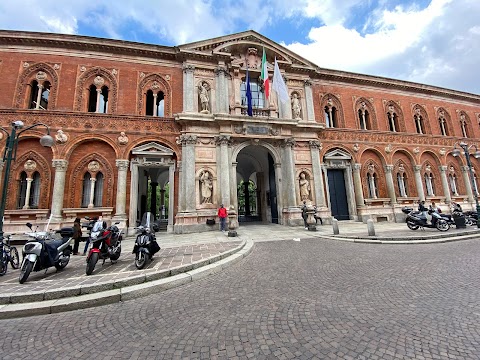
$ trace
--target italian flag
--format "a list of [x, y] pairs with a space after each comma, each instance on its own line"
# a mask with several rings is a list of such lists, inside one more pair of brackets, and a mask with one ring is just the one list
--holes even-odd
[[269, 97], [270, 89], [270, 85], [268, 73], [267, 68], [266, 54], [264, 48], [263, 49], [262, 63], [261, 74], [261, 78], [263, 81], [263, 83], [265, 94], [266, 99], [270, 98]]

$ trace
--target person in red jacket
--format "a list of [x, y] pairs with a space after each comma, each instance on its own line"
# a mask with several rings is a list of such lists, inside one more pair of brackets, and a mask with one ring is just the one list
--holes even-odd
[[225, 208], [223, 204], [222, 203], [220, 207], [218, 210], [218, 216], [220, 220], [220, 230], [225, 233], [226, 227], [227, 209]]

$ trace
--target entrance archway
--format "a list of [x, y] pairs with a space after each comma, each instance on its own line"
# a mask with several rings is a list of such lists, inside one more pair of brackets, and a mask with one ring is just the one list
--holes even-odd
[[279, 166], [277, 159], [279, 158], [273, 147], [268, 144], [263, 144], [253, 145], [245, 143], [240, 146], [237, 150], [236, 161], [236, 203], [235, 205], [238, 210], [238, 218], [240, 223], [256, 222], [269, 223], [280, 223], [279, 214], [279, 198], [277, 195], [277, 173]]
[[[152, 142], [132, 149], [131, 170], [131, 179], [129, 221], [129, 226], [128, 233], [132, 235], [135, 231], [136, 221], [141, 219], [144, 212], [149, 211], [155, 214], [155, 219], [160, 221], [163, 226], [166, 225], [167, 232], [173, 232], [174, 206], [174, 186], [175, 156], [174, 152], [170, 149], [157, 143]], [[164, 193], [168, 189], [168, 195]]]

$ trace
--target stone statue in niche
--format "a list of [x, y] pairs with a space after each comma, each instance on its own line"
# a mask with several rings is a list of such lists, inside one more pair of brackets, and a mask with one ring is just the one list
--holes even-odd
[[297, 94], [293, 94], [291, 102], [292, 104], [292, 118], [296, 120], [300, 120], [301, 118], [300, 116], [301, 112], [301, 108], [299, 99]]
[[212, 180], [210, 173], [207, 171], [203, 171], [200, 176], [201, 194], [201, 203], [204, 204], [211, 204], [212, 202], [213, 183]]
[[311, 189], [309, 180], [305, 178], [307, 177], [306, 176], [305, 172], [301, 172], [303, 173], [300, 173], [299, 183], [300, 191], [300, 196], [302, 201], [306, 201], [311, 200], [310, 197], [310, 193]]
[[68, 136], [62, 131], [64, 130], [59, 129], [57, 132], [57, 134], [55, 136], [57, 143], [63, 144], [67, 142], [68, 138]]
[[127, 144], [129, 140], [124, 131], [123, 130], [120, 134], [120, 136], [118, 138], [118, 143], [121, 145], [125, 145]]
[[209, 113], [209, 96], [207, 88], [207, 84], [204, 82], [198, 86], [198, 88], [201, 106], [202, 109], [201, 109], [200, 113]]

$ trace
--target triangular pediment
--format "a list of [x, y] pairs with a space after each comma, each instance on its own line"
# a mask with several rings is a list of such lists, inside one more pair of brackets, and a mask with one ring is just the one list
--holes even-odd
[[136, 147], [132, 150], [132, 154], [134, 155], [155, 156], [172, 156], [174, 152], [170, 149], [154, 142], [149, 142], [151, 143], [144, 144], [140, 146]]
[[234, 66], [237, 64], [242, 67], [241, 59], [249, 52], [249, 49], [255, 49], [261, 58], [264, 48], [266, 52], [267, 62], [273, 65], [275, 57], [279, 64], [284, 64], [283, 68], [288, 66], [305, 68], [313, 70], [318, 66], [277, 43], [252, 30], [243, 32], [219, 37], [186, 44], [178, 46], [181, 53], [201, 56], [202, 57], [224, 57], [226, 62], [231, 62]]
[[351, 156], [349, 153], [339, 149], [335, 149], [324, 155], [325, 160], [351, 160], [352, 157]]

